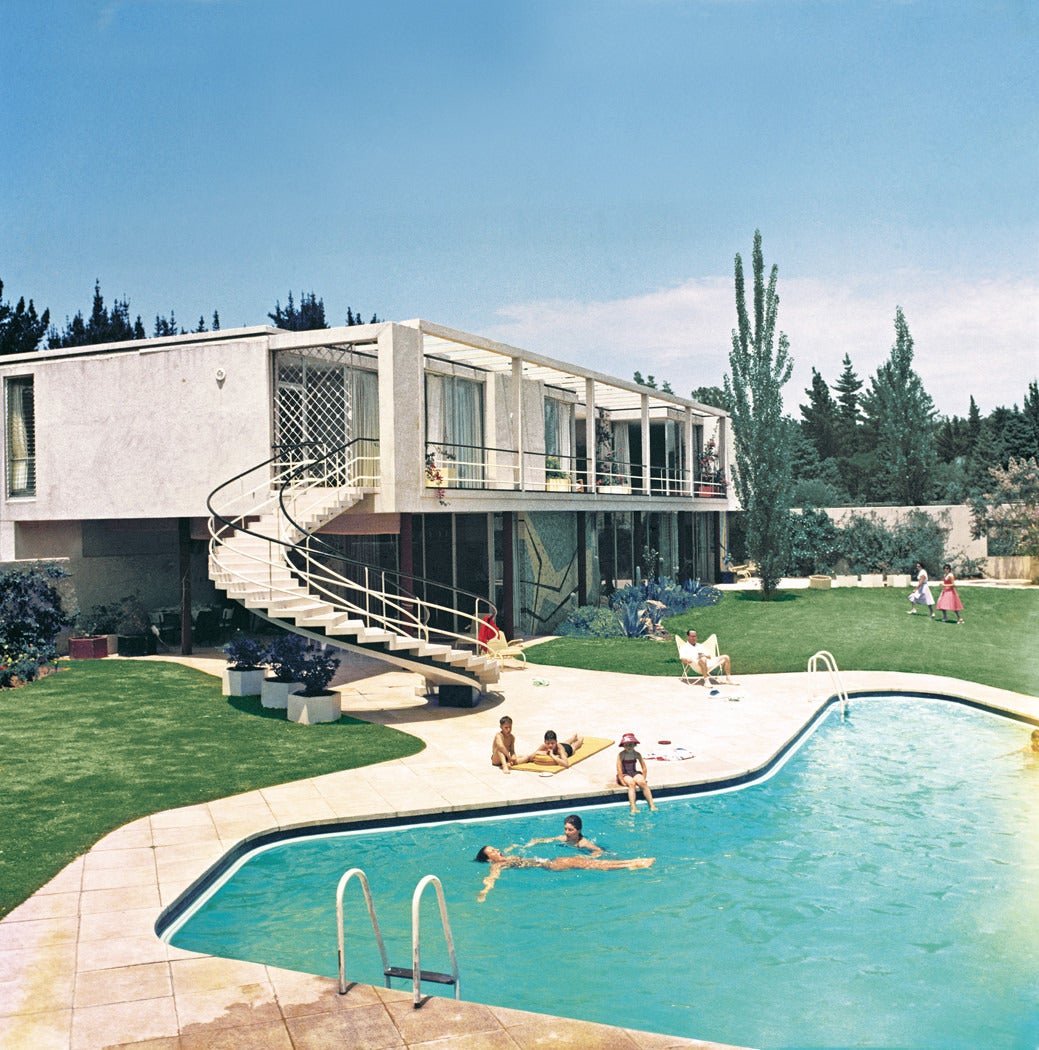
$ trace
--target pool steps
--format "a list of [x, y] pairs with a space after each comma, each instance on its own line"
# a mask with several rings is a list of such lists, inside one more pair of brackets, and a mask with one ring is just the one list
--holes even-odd
[[841, 720], [845, 718], [849, 697], [840, 675], [835, 658], [829, 651], [819, 650], [808, 660], [807, 672], [816, 672], [821, 664], [823, 669], [829, 672], [830, 678], [840, 705]]
[[[367, 877], [361, 868], [352, 868], [343, 874], [337, 886], [336, 903], [339, 979], [339, 995], [345, 995], [348, 990], [345, 972], [345, 946], [343, 897], [347, 885], [355, 876], [361, 884], [370, 920], [382, 963], [386, 989], [390, 988], [392, 978], [411, 979], [413, 986], [413, 1009], [421, 1008], [424, 1001], [421, 992], [422, 982], [454, 987], [454, 999], [460, 999], [460, 976], [441, 882], [436, 875], [426, 875], [417, 883], [412, 900], [412, 967], [389, 966], [388, 959]], [[433, 885], [437, 895], [442, 926], [451, 962], [452, 973], [423, 970], [421, 966], [420, 909], [422, 895], [428, 885]]]

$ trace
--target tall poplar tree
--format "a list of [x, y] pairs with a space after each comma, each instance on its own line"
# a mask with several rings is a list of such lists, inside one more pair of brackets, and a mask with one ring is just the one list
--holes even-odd
[[896, 308], [895, 326], [896, 338], [888, 360], [879, 368], [862, 400], [868, 430], [874, 442], [877, 495], [898, 504], [917, 506], [928, 502], [937, 460], [934, 423], [936, 412], [933, 402], [913, 366], [913, 341], [901, 306]]
[[731, 373], [724, 376], [724, 390], [733, 420], [736, 467], [734, 482], [745, 513], [748, 556], [758, 565], [764, 600], [771, 600], [788, 561], [791, 539], [790, 505], [792, 470], [787, 427], [783, 421], [782, 388], [789, 379], [793, 368], [787, 336], [780, 332], [776, 341], [778, 267], [773, 265], [766, 288], [760, 230], [755, 231], [753, 253], [753, 319], [747, 312], [742, 259], [738, 252], [735, 258], [735, 292], [738, 328], [732, 330], [732, 346], [729, 357]]

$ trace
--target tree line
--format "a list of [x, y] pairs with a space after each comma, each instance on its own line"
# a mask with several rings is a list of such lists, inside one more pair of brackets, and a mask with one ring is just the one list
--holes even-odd
[[[115, 299], [110, 307], [106, 305], [99, 281], [95, 282], [92, 304], [89, 313], [78, 312], [60, 329], [51, 323], [50, 309], [37, 312], [34, 301], [23, 296], [13, 305], [4, 299], [4, 283], [0, 279], [0, 354], [30, 353], [43, 348], [66, 348], [148, 338], [148, 334], [139, 313], [132, 321], [129, 298]], [[277, 328], [294, 331], [328, 328], [324, 303], [314, 292], [301, 293], [298, 306], [290, 290], [285, 307], [276, 299], [275, 308], [266, 315]], [[151, 337], [163, 337], [221, 330], [219, 312], [214, 309], [209, 324], [202, 314], [193, 328], [180, 326], [171, 308], [169, 315], [155, 315]], [[360, 313], [348, 307], [345, 324], [349, 326], [379, 322], [375, 314], [365, 323]]]
[[[805, 389], [806, 402], [799, 405], [800, 419], [784, 416], [772, 425], [784, 429], [785, 454], [791, 467], [789, 505], [796, 508], [887, 504], [911, 506], [967, 503], [992, 487], [992, 469], [1008, 469], [1011, 462], [1039, 458], [1039, 384], [1034, 378], [1026, 384], [1020, 405], [999, 406], [983, 417], [972, 394], [966, 417], [940, 415], [913, 366], [913, 340], [903, 310], [898, 306], [895, 316], [895, 340], [888, 358], [867, 383], [857, 374], [849, 354], [844, 354], [841, 373], [831, 383], [813, 366], [811, 386]], [[737, 387], [699, 386], [689, 393], [694, 401], [722, 408], [734, 415]], [[671, 393], [666, 380], [659, 388], [655, 377], [634, 372], [634, 382]], [[740, 382], [747, 390], [747, 375]]]

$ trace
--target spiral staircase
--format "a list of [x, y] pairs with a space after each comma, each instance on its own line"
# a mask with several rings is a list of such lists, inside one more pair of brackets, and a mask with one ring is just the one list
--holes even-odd
[[[429, 683], [473, 686], [482, 692], [499, 679], [499, 662], [478, 651], [475, 641], [481, 619], [496, 611], [486, 598], [442, 583], [394, 572], [341, 556], [316, 531], [378, 487], [377, 462], [368, 442], [354, 441], [330, 449], [315, 443], [278, 447], [273, 457], [220, 485], [209, 497], [209, 573], [216, 587], [263, 619], [305, 637], [349, 651], [360, 652], [424, 676]], [[430, 593], [449, 596], [449, 604], [427, 600]]]

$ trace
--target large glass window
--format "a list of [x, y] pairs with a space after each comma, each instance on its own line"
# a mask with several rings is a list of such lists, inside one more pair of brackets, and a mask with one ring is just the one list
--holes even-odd
[[32, 376], [9, 378], [6, 384], [6, 416], [7, 492], [10, 497], [34, 496], [36, 492], [34, 396], [34, 381]]
[[484, 393], [482, 384], [465, 378], [428, 373], [426, 377], [426, 430], [427, 452], [434, 454], [442, 474], [449, 484], [464, 488], [482, 487], [485, 475], [484, 460]]

